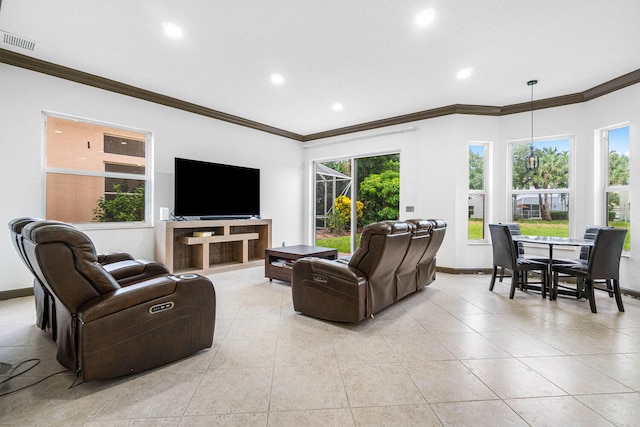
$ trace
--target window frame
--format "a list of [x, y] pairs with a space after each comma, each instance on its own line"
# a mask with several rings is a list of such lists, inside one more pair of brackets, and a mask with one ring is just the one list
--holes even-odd
[[[629, 169], [629, 184], [625, 185], [610, 185], [609, 166], [609, 157], [610, 153], [609, 142], [609, 132], [627, 127], [630, 132], [630, 124], [625, 122], [599, 129], [600, 138], [600, 151], [601, 183], [601, 204], [600, 215], [602, 224], [609, 224], [608, 195], [609, 193], [625, 191], [631, 196], [632, 187], [631, 186], [631, 167]], [[631, 250], [623, 248], [623, 254], [630, 254]], [[629, 213], [629, 228], [631, 228], [631, 207]], [[631, 156], [629, 153], [629, 164], [631, 165]], [[629, 150], [631, 150], [631, 141], [629, 141]]]
[[[560, 134], [535, 138], [532, 142], [531, 138], [513, 140], [509, 140], [507, 143], [508, 148], [507, 165], [506, 169], [507, 173], [506, 189], [507, 193], [505, 208], [505, 217], [509, 222], [514, 221], [512, 209], [513, 197], [517, 194], [560, 194], [564, 193], [568, 194], [568, 203], [569, 207], [568, 220], [568, 231], [569, 237], [575, 237], [576, 223], [575, 200], [575, 174], [576, 167], [575, 142], [576, 138], [575, 134]], [[567, 140], [569, 145], [568, 174], [568, 188], [538, 189], [526, 189], [521, 190], [513, 188], [513, 167], [514, 145], [521, 145], [542, 143], [560, 140]]]
[[[467, 242], [472, 244], [477, 243], [487, 243], [489, 240], [488, 225], [490, 222], [491, 193], [490, 191], [492, 183], [491, 178], [493, 174], [491, 167], [491, 153], [492, 143], [489, 141], [470, 141], [467, 145], [467, 195], [468, 199], [473, 195], [478, 195], [483, 196], [483, 234], [482, 239], [469, 239], [469, 226], [468, 215], [469, 210], [467, 208]], [[473, 190], [469, 188], [470, 179], [469, 175], [470, 147], [474, 146], [483, 146], [483, 189], [479, 190]]]
[[[93, 177], [124, 179], [136, 180], [145, 182], [145, 199], [144, 220], [135, 222], [76, 222], [72, 224], [82, 230], [97, 229], [142, 228], [148, 228], [153, 227], [153, 133], [148, 130], [70, 115], [46, 111], [42, 111], [42, 155], [43, 207], [45, 214], [47, 210], [47, 174], [58, 174]], [[50, 117], [67, 120], [139, 133], [145, 135], [145, 175], [126, 173], [64, 168], [47, 166], [47, 119]]]
[[[317, 220], [316, 202], [317, 198], [317, 165], [331, 162], [350, 161], [351, 179], [348, 197], [351, 199], [351, 215], [349, 227], [350, 231], [350, 253], [353, 254], [357, 248], [359, 242], [357, 210], [358, 197], [358, 187], [360, 186], [358, 168], [358, 161], [370, 158], [392, 156], [398, 156], [398, 161], [400, 164], [400, 178], [402, 174], [402, 155], [401, 150], [390, 150], [386, 151], [376, 152], [315, 159], [310, 160], [310, 198], [310, 209], [311, 215], [310, 240], [316, 244], [317, 232], [318, 225]], [[402, 215], [400, 201], [398, 204], [398, 218]], [[400, 196], [400, 189], [398, 189], [398, 196]]]

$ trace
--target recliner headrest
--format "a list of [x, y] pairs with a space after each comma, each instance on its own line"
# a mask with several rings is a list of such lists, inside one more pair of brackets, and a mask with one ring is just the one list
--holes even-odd
[[31, 242], [36, 245], [57, 244], [62, 244], [68, 247], [73, 254], [75, 267], [78, 272], [83, 275], [100, 294], [104, 294], [120, 287], [113, 277], [106, 272], [103, 267], [99, 264], [95, 247], [89, 237], [81, 231], [69, 224], [52, 221], [41, 221], [25, 225], [22, 235], [24, 239]]
[[430, 219], [434, 224], [433, 229], [447, 228], [447, 225], [445, 221], [441, 219]]
[[27, 225], [22, 229], [22, 234], [24, 238], [36, 244], [49, 243], [63, 243], [76, 248], [75, 252], [82, 252], [82, 258], [97, 261], [97, 256], [95, 248], [91, 240], [83, 232], [68, 224], [55, 221], [38, 221]]
[[8, 224], [9, 228], [12, 232], [16, 234], [20, 234], [25, 226], [33, 222], [42, 221], [42, 219], [33, 217], [22, 217], [11, 220]]
[[406, 221], [415, 227], [415, 235], [431, 234], [430, 233], [435, 224], [435, 222], [431, 220], [417, 219], [410, 219]]
[[363, 230], [362, 234], [373, 235], [385, 235], [406, 233], [410, 232], [409, 226], [406, 222], [400, 221], [388, 220], [384, 221], [373, 223], [366, 226]]

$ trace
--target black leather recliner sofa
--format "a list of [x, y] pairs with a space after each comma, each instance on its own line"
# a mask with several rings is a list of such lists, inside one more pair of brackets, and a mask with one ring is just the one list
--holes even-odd
[[436, 268], [436, 255], [446, 233], [446, 223], [442, 220], [429, 220], [413, 219], [406, 221], [384, 221], [371, 224], [363, 229], [359, 246], [347, 264], [339, 261], [316, 258], [303, 258], [294, 263], [292, 278], [292, 293], [294, 310], [321, 319], [344, 322], [358, 322], [378, 312], [406, 296], [423, 288], [435, 280]]

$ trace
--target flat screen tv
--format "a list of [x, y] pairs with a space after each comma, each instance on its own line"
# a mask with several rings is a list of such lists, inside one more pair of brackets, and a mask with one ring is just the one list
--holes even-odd
[[237, 218], [260, 217], [260, 173], [259, 169], [180, 158], [175, 158], [174, 216], [179, 217], [200, 217], [200, 219]]

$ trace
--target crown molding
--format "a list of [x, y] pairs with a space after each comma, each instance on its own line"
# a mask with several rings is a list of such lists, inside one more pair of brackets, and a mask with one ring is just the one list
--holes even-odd
[[360, 124], [306, 135], [304, 141], [308, 141], [375, 129], [380, 127], [396, 125], [453, 114], [466, 114], [490, 116], [502, 116], [542, 109], [552, 108], [585, 102], [640, 82], [640, 69], [634, 71], [596, 86], [583, 92], [542, 99], [529, 102], [507, 105], [503, 107], [462, 104], [457, 104], [446, 107], [437, 108], [375, 121]]
[[533, 101], [503, 106], [494, 106], [458, 104], [411, 113], [306, 135], [299, 134], [181, 100], [126, 84], [45, 61], [4, 49], [0, 49], [0, 62], [10, 65], [124, 95], [249, 128], [302, 142], [338, 136], [454, 114], [462, 114], [492, 116], [501, 116], [541, 109], [551, 108], [585, 102], [640, 82], [640, 69], [631, 72], [581, 92]]
[[449, 106], [441, 107], [403, 115], [388, 118], [355, 125], [307, 135], [305, 137], [304, 142], [325, 138], [333, 137], [353, 133], [412, 122], [455, 114], [489, 115], [493, 116], [502, 115], [499, 107], [475, 105], [463, 104], [455, 104]]
[[295, 133], [205, 107], [178, 99], [98, 76], [17, 53], [4, 49], [0, 49], [0, 62], [18, 67], [112, 92], [128, 96], [177, 109], [230, 123], [300, 141], [304, 136]]

